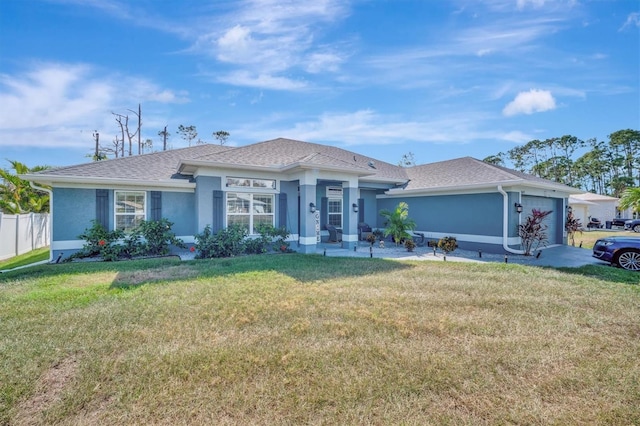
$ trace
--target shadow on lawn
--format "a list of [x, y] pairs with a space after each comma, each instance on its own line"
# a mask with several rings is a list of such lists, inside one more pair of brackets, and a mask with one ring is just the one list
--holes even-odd
[[249, 272], [272, 271], [286, 275], [301, 283], [320, 282], [338, 278], [364, 276], [382, 273], [387, 273], [412, 267], [411, 265], [393, 261], [380, 259], [326, 257], [318, 255], [284, 254], [244, 256], [232, 258], [197, 260], [178, 262], [164, 262], [160, 266], [151, 264], [146, 268], [141, 263], [136, 270], [125, 270], [119, 271], [110, 288], [129, 289], [155, 282], [181, 280], [192, 278], [210, 278], [235, 275]]
[[629, 271], [609, 265], [604, 264], [600, 265], [587, 265], [575, 268], [550, 268], [552, 269], [556, 269], [566, 273], [594, 278], [604, 281], [614, 283], [635, 285], [639, 287], [640, 291], [640, 272]]

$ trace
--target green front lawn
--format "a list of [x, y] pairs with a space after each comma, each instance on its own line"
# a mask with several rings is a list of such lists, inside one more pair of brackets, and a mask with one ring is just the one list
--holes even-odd
[[109, 263], [78, 263], [38, 266], [0, 275], [0, 424], [566, 424], [640, 424], [640, 288], [637, 274], [600, 265], [562, 271], [517, 265], [395, 261], [286, 254], [184, 262], [162, 259]]
[[43, 248], [37, 249], [24, 254], [7, 259], [0, 262], [0, 270], [7, 270], [22, 266], [28, 265], [42, 261], [48, 260], [50, 254], [49, 247], [45, 247]]

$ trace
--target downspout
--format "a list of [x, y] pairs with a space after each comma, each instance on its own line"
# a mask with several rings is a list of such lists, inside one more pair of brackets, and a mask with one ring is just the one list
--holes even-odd
[[503, 198], [503, 236], [502, 241], [504, 250], [510, 253], [517, 254], [524, 254], [524, 250], [519, 250], [513, 249], [508, 246], [508, 211], [509, 205], [508, 198], [508, 194], [503, 190], [502, 185], [498, 185], [497, 190], [502, 194]]
[[34, 189], [45, 192], [49, 194], [50, 205], [50, 209], [49, 213], [50, 217], [50, 228], [49, 232], [50, 236], [49, 240], [50, 244], [49, 257], [48, 263], [53, 263], [52, 241], [53, 233], [53, 194], [52, 190], [40, 187], [36, 185], [30, 180], [30, 186]]

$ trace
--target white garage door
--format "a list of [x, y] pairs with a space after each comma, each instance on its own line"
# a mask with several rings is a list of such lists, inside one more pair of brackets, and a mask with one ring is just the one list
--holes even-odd
[[522, 199], [523, 211], [521, 220], [524, 221], [528, 215], [529, 217], [533, 209], [544, 211], [552, 210], [552, 213], [544, 219], [543, 223], [548, 226], [547, 230], [548, 244], [555, 244], [562, 243], [557, 241], [557, 212], [555, 207], [556, 205], [556, 199], [531, 196], [523, 196]]

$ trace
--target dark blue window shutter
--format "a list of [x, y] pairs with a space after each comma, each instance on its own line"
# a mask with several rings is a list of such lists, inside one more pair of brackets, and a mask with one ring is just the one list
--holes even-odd
[[223, 191], [215, 190], [213, 193], [213, 215], [212, 232], [216, 233], [223, 229], [223, 218], [224, 214], [223, 195]]
[[359, 208], [358, 215], [358, 222], [360, 223], [364, 223], [365, 221], [365, 217], [364, 200], [365, 199], [362, 198], [358, 199], [358, 210]]
[[162, 219], [162, 193], [159, 191], [151, 191], [151, 210], [150, 219], [153, 221], [158, 221]]
[[105, 230], [109, 230], [109, 191], [105, 189], [96, 189], [96, 220]]
[[325, 229], [328, 222], [328, 198], [326, 197], [322, 197], [321, 200], [321, 207], [320, 211], [321, 215], [320, 219], [321, 221], [320, 226], [321, 224], [321, 229]]
[[282, 227], [286, 227], [287, 213], [287, 193], [280, 193], [278, 197], [278, 225], [276, 226]]

